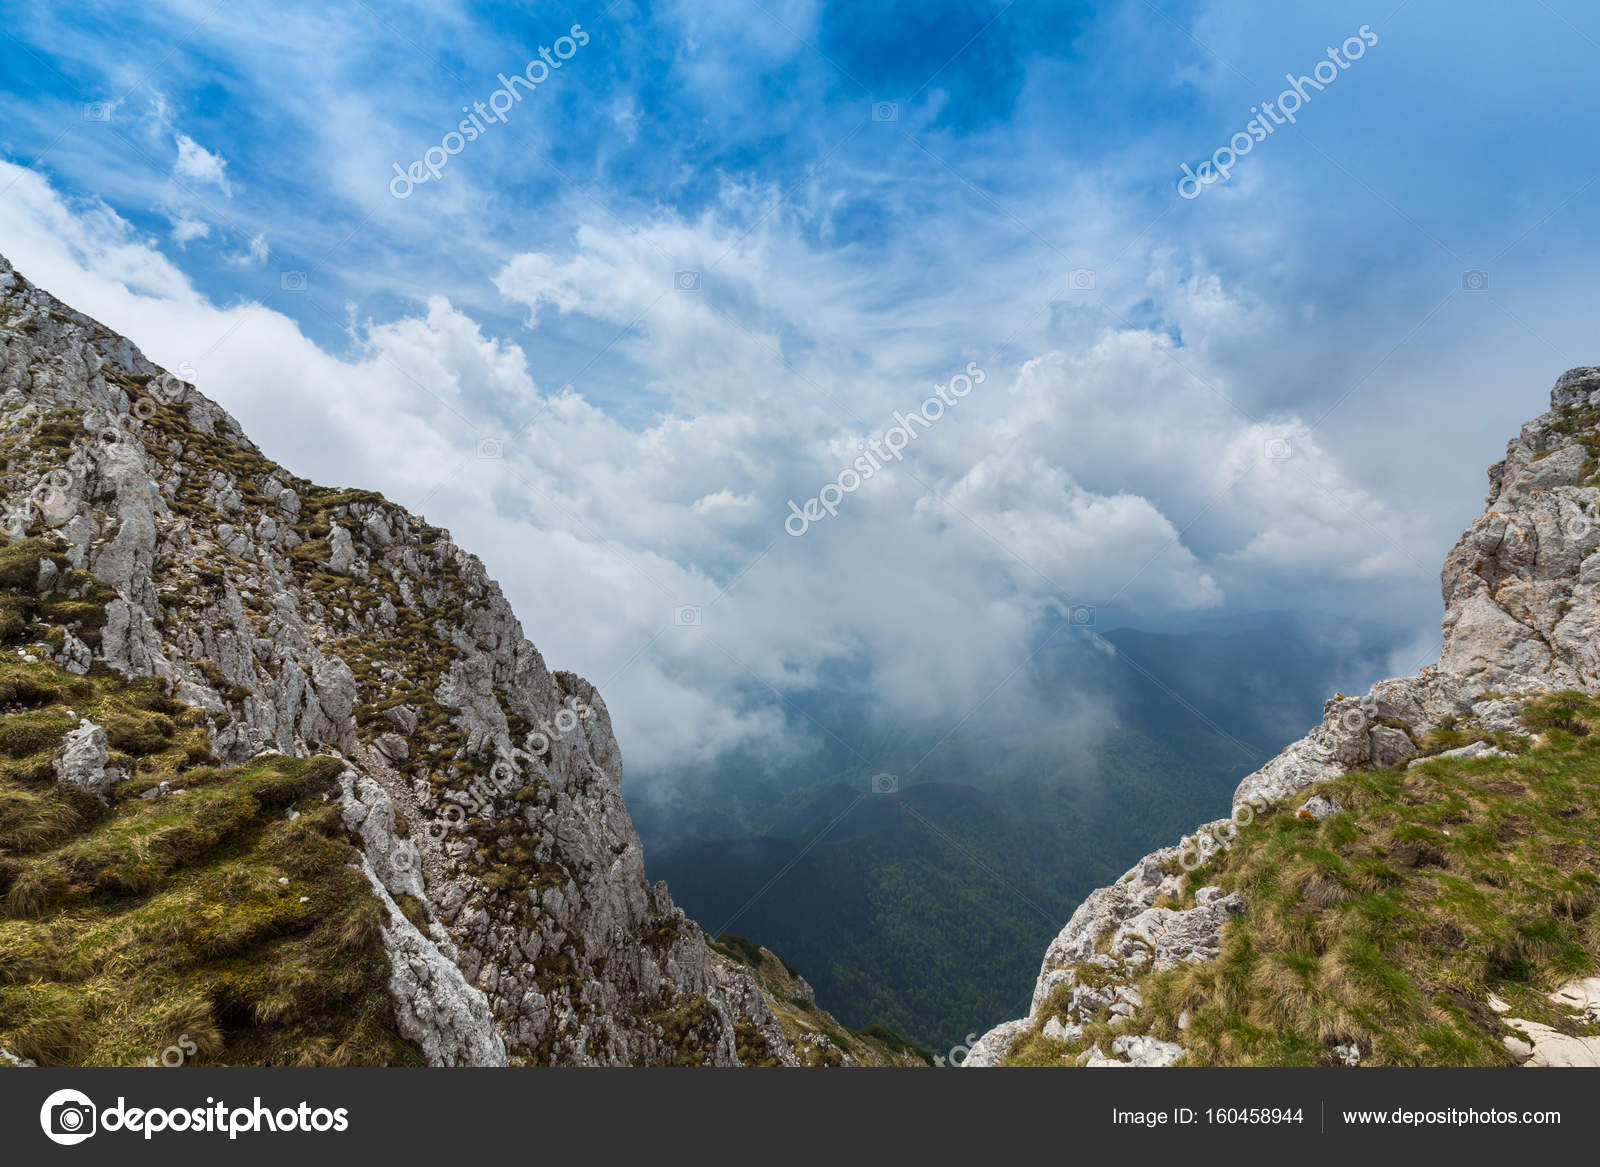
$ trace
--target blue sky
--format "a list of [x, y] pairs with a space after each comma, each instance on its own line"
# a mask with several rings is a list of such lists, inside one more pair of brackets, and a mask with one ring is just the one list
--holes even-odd
[[[4, 4], [0, 35], [0, 249], [29, 277], [134, 338], [162, 364], [188, 366], [275, 458], [321, 481], [370, 485], [443, 524], [488, 561], [552, 665], [583, 671], [607, 693], [626, 755], [643, 768], [685, 764], [738, 744], [803, 749], [783, 702], [850, 662], [889, 717], [960, 717], [984, 705], [1076, 604], [1095, 605], [1103, 626], [1296, 606], [1394, 622], [1397, 671], [1422, 663], [1437, 632], [1437, 565], [1481, 499], [1484, 470], [1566, 367], [1596, 362], [1588, 285], [1596, 244], [1599, 11], [1577, 2], [1469, 3], [818, 3], [795, 0], [657, 4]], [[986, 374], [891, 466], [797, 539], [783, 533], [788, 501], [813, 498], [861, 449], [970, 362]], [[1196, 199], [1179, 197], [1177, 180], [1364, 25], [1377, 42]], [[589, 39], [407, 198], [393, 198], [389, 181], [576, 24]]]

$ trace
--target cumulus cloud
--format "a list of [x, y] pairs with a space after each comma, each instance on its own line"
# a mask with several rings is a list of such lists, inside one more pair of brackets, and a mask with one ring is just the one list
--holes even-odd
[[[493, 333], [446, 296], [431, 296], [390, 321], [349, 323], [347, 350], [328, 352], [285, 316], [254, 301], [216, 305], [109, 207], [68, 205], [37, 173], [0, 163], [4, 249], [23, 274], [133, 338], [162, 365], [192, 364], [202, 389], [227, 406], [270, 455], [322, 482], [370, 486], [446, 527], [484, 558], [551, 665], [579, 669], [604, 691], [630, 765], [653, 769], [709, 761], [735, 748], [772, 754], [804, 748], [809, 731], [791, 705], [846, 667], [885, 718], [961, 720], [1016, 673], [1069, 604], [1087, 601], [1117, 612], [1183, 612], [1217, 606], [1250, 573], [1304, 574], [1338, 564], [1367, 577], [1407, 569], [1389, 554], [1396, 519], [1354, 484], [1295, 419], [1251, 421], [1193, 378], [1226, 385], [1201, 348], [1176, 350], [1168, 330], [1105, 327], [1074, 355], [1054, 349], [1015, 364], [1002, 353], [967, 353], [928, 333], [910, 337], [870, 307], [879, 292], [810, 251], [780, 214], [739, 230], [717, 215], [577, 230], [567, 248], [521, 254], [505, 261], [494, 283], [506, 302], [528, 312], [535, 341], [556, 321], [604, 323], [623, 374], [642, 388], [627, 410], [602, 405], [607, 384], [545, 385], [530, 348]], [[982, 361], [986, 381], [802, 539], [784, 533], [785, 500], [814, 496], [861, 448], [970, 360]], [[1215, 322], [1245, 310], [1210, 288], [1199, 311]], [[1263, 442], [1286, 434], [1294, 453], [1286, 463], [1264, 461]], [[699, 287], [680, 286], [679, 270], [700, 272]], [[761, 192], [732, 192], [748, 211]]]

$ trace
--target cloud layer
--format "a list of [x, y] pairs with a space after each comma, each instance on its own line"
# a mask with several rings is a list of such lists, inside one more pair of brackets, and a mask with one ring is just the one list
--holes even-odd
[[[1474, 44], [1436, 3], [1402, 5], [1374, 51], [1294, 127], [1193, 202], [1177, 197], [1178, 164], [1203, 157], [1252, 104], [1367, 19], [1357, 9], [1241, 15], [1230, 5], [1081, 4], [1044, 15], [973, 2], [858, 11], [824, 3], [683, 5], [530, 15], [511, 7], [405, 9], [153, 5], [119, 23], [116, 53], [92, 20], [69, 24], [42, 7], [17, 26], [34, 48], [0, 90], [9, 136], [0, 168], [0, 247], [28, 277], [133, 338], [163, 365], [186, 363], [271, 455], [317, 480], [371, 486], [447, 527], [485, 559], [551, 663], [580, 670], [606, 692], [631, 769], [661, 772], [727, 755], [800, 750], [817, 731], [796, 708], [845, 677], [884, 722], [959, 722], [1014, 676], [1077, 610], [1100, 623], [1164, 624], [1278, 607], [1384, 615], [1426, 642], [1437, 617], [1436, 564], [1474, 506], [1483, 468], [1563, 366], [1595, 361], [1574, 258], [1587, 255], [1592, 87], [1567, 41], [1594, 20], [1567, 4], [1495, 34], [1493, 76], [1445, 67]], [[1536, 157], [1485, 186], [1459, 167], [1488, 148], [1475, 104], [1503, 67], [1573, 81], [1563, 158]], [[403, 201], [387, 193], [393, 170], [455, 126], [462, 112], [580, 19], [594, 39], [515, 113]], [[784, 530], [791, 504], [818, 497], [969, 366], [984, 377], [796, 538]], [[1466, 268], [1489, 271], [1487, 292], [1463, 286]]]

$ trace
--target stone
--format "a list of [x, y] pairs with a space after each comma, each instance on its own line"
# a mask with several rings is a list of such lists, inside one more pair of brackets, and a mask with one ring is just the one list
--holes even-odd
[[1314, 796], [1305, 802], [1297, 812], [1298, 817], [1314, 819], [1320, 821], [1336, 813], [1341, 809], [1337, 801], [1321, 796]]
[[69, 629], [63, 631], [63, 645], [53, 658], [60, 667], [67, 671], [81, 676], [87, 674], [93, 662], [94, 657], [93, 650]]
[[1003, 1023], [987, 1032], [972, 1046], [960, 1064], [961, 1068], [986, 1068], [998, 1066], [1008, 1053], [1014, 1042], [1028, 1030], [1029, 1022], [1025, 1019]]
[[1508, 1035], [1502, 1038], [1502, 1043], [1509, 1053], [1520, 1062], [1525, 1063], [1532, 1055], [1535, 1047], [1528, 1041], [1516, 1036]]
[[402, 734], [408, 736], [415, 733], [418, 723], [418, 711], [408, 704], [401, 704], [386, 711], [385, 718]]
[[1579, 1015], [1587, 1022], [1600, 1021], [1600, 977], [1588, 977], [1571, 981], [1549, 994], [1549, 998], [1553, 1003]]
[[1466, 745], [1424, 757], [1414, 759], [1408, 763], [1407, 769], [1438, 759], [1493, 757], [1502, 757], [1511, 756], [1508, 752], [1500, 750], [1491, 743], [1483, 741], [1478, 741]]
[[508, 1064], [504, 1041], [498, 1032], [485, 994], [467, 982], [462, 969], [450, 959], [402, 913], [368, 863], [363, 863], [363, 872], [388, 911], [388, 922], [380, 932], [391, 967], [390, 988], [396, 1004], [398, 1025], [402, 1034], [420, 1045], [431, 1066], [504, 1066]]
[[1113, 1053], [1125, 1059], [1128, 1065], [1148, 1067], [1162, 1067], [1174, 1065], [1184, 1053], [1183, 1048], [1176, 1043], [1164, 1041], [1141, 1035], [1122, 1035], [1113, 1039], [1112, 1046]]
[[62, 743], [55, 756], [54, 765], [57, 780], [90, 794], [101, 795], [123, 777], [121, 772], [107, 766], [109, 756], [106, 733], [102, 727], [85, 719], [64, 735]]
[[374, 747], [388, 760], [392, 762], [404, 761], [409, 758], [410, 752], [409, 745], [405, 738], [393, 732], [387, 732], [378, 736], [373, 743]]
[[1379, 725], [1370, 730], [1370, 759], [1372, 766], [1380, 768], [1392, 768], [1416, 754], [1417, 750], [1414, 742], [1405, 730], [1394, 727]]
[[1524, 1058], [1523, 1065], [1529, 1067], [1600, 1067], [1600, 1038], [1568, 1035], [1546, 1024], [1508, 1017], [1506, 1024], [1517, 1032], [1502, 1039], [1507, 1049], [1515, 1056]]
[[330, 537], [331, 554], [327, 564], [329, 572], [337, 574], [344, 574], [349, 572], [356, 560], [356, 554], [353, 542], [349, 533], [345, 528], [336, 523], [332, 527]]
[[1074, 1041], [1081, 1037], [1083, 1031], [1081, 1025], [1064, 1025], [1058, 1018], [1052, 1017], [1046, 1022], [1041, 1031], [1043, 1036], [1049, 1039], [1066, 1043]]

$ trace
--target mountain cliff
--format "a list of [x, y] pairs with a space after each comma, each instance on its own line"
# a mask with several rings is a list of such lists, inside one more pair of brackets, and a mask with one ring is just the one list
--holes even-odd
[[1232, 814], [1143, 859], [1115, 883], [1088, 896], [1043, 958], [1029, 1017], [999, 1025], [976, 1043], [965, 1065], [1378, 1064], [1600, 1064], [1600, 739], [1600, 437], [1600, 368], [1579, 368], [1558, 378], [1547, 411], [1525, 425], [1490, 472], [1487, 506], [1448, 554], [1442, 573], [1444, 645], [1439, 662], [1410, 677], [1381, 681], [1365, 696], [1334, 695], [1319, 725], [1237, 785]]
[[219, 405], [145, 359], [133, 344], [39, 290], [0, 257], [0, 487], [6, 537], [0, 558], [0, 1039], [6, 1061], [60, 1064], [137, 1062], [171, 1049], [214, 1062], [310, 1063], [815, 1065], [918, 1061], [894, 1040], [846, 1032], [818, 1008], [800, 977], [750, 944], [711, 944], [644, 872], [640, 845], [620, 794], [622, 765], [603, 699], [583, 678], [548, 668], [482, 564], [439, 529], [370, 491], [319, 487], [267, 459]]

